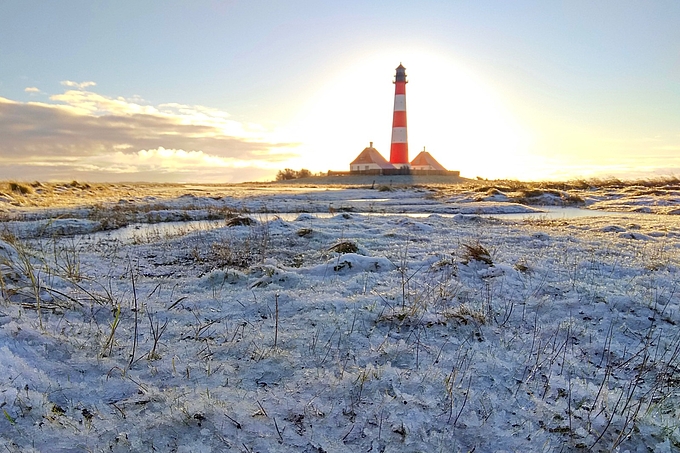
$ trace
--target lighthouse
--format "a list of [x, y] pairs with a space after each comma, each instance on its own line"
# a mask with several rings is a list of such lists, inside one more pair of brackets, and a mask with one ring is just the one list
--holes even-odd
[[[360, 153], [355, 160], [351, 162], [349, 174], [354, 175], [358, 174], [387, 176], [398, 175], [409, 175], [413, 176], [424, 175], [450, 176], [457, 178], [461, 175], [459, 171], [449, 171], [434, 159], [432, 155], [424, 149], [409, 163], [405, 93], [406, 77], [404, 65], [400, 64], [396, 69], [394, 82], [395, 88], [392, 135], [389, 162], [373, 146], [373, 141]], [[329, 170], [329, 174], [342, 174], [348, 172], [333, 172]]]
[[406, 77], [405, 68], [401, 63], [396, 69], [396, 73], [394, 82], [395, 86], [395, 92], [392, 133], [390, 155], [390, 163], [397, 167], [409, 167], [408, 151], [407, 128], [405, 93]]

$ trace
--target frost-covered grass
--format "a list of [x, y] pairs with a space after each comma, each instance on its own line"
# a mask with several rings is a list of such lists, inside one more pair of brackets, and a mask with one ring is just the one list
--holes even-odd
[[[680, 241], [680, 223], [675, 217], [642, 214], [566, 219], [503, 220], [460, 213], [471, 202], [478, 211], [502, 212], [508, 201], [443, 201], [428, 191], [399, 190], [390, 192], [347, 190], [253, 196], [246, 199], [185, 197], [166, 201], [158, 216], [192, 207], [230, 208], [229, 219], [206, 226], [128, 236], [91, 228], [79, 208], [63, 212], [60, 221], [72, 220], [74, 231], [65, 235], [47, 234], [29, 221], [7, 222], [0, 243], [0, 448], [9, 451], [465, 451], [673, 451], [680, 448], [680, 298], [677, 293]], [[305, 205], [311, 212], [288, 218], [257, 214], [264, 205], [269, 211], [290, 212]], [[407, 211], [443, 213], [414, 218], [404, 214], [380, 216], [380, 209], [396, 213], [401, 207]]]

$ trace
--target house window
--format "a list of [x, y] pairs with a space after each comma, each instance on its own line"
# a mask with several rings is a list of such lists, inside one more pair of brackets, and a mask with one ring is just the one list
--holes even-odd
[[365, 167], [365, 170], [369, 170], [369, 166], [367, 164]]

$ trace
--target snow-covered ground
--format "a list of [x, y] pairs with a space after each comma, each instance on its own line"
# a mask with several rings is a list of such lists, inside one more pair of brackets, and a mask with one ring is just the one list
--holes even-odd
[[540, 204], [634, 211], [598, 216], [539, 214], [544, 208], [501, 190], [455, 193], [425, 189], [276, 189], [233, 194], [196, 193], [167, 197], [141, 195], [80, 206], [5, 208], [0, 247], [0, 449], [11, 452], [50, 451], [304, 452], [393, 451], [619, 451], [663, 453], [680, 450], [680, 296], [677, 291], [680, 256], [680, 220], [675, 213], [673, 194], [540, 193]]

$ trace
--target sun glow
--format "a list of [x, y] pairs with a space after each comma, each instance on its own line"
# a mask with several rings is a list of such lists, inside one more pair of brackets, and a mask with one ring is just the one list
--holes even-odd
[[393, 79], [395, 67], [401, 62], [406, 68], [408, 84], [406, 89], [409, 147], [409, 157], [413, 158], [424, 147], [441, 163], [450, 170], [460, 170], [463, 176], [497, 177], [520, 174], [529, 157], [528, 150], [531, 137], [503, 103], [501, 97], [477, 75], [462, 65], [445, 56], [416, 49], [409, 51], [392, 51], [363, 57], [349, 63], [348, 69], [330, 79], [326, 85], [312, 96], [293, 123], [292, 132], [302, 139], [300, 163], [314, 170], [347, 170], [351, 161], [370, 141], [388, 159], [389, 154], [394, 93]]

